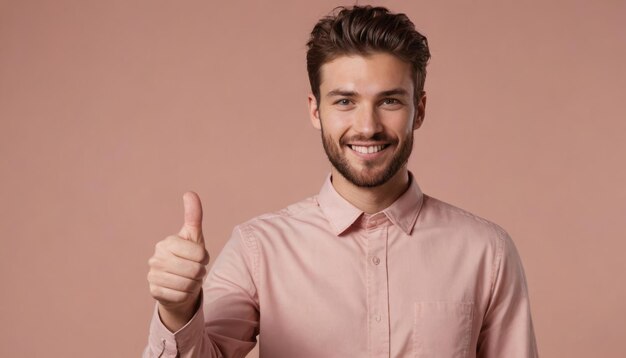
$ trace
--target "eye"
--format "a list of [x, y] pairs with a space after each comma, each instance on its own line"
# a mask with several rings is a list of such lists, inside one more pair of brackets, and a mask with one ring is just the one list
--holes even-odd
[[381, 102], [384, 104], [389, 105], [400, 104], [400, 101], [394, 98], [386, 98]]
[[340, 105], [345, 106], [350, 104], [350, 100], [345, 98], [341, 99], [340, 99], [335, 102], [335, 104], [336, 104]]

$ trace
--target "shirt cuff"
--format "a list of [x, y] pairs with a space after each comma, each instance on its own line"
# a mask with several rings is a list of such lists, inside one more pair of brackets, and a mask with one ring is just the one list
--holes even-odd
[[172, 333], [161, 321], [158, 311], [158, 303], [156, 304], [152, 319], [150, 326], [149, 345], [150, 352], [156, 353], [156, 357], [171, 358], [177, 357], [177, 354], [190, 350], [191, 348], [200, 343], [204, 325], [203, 298], [201, 294], [199, 308], [189, 322], [177, 331]]

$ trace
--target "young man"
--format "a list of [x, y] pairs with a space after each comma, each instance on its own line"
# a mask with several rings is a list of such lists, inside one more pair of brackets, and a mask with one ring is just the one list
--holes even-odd
[[318, 21], [308, 43], [307, 63], [312, 92], [309, 98], [310, 117], [314, 127], [321, 130], [323, 146], [333, 167], [319, 194], [276, 213], [260, 216], [236, 227], [233, 235], [217, 259], [202, 288], [208, 260], [201, 228], [202, 211], [199, 197], [191, 192], [184, 195], [185, 221], [180, 233], [157, 243], [148, 276], [152, 295], [158, 300], [144, 357], [243, 357], [255, 346], [257, 333], [261, 337], [260, 350], [261, 357], [463, 357], [524, 358], [537, 356], [524, 272], [513, 242], [501, 227], [422, 193], [407, 165], [413, 142], [413, 132], [421, 126], [425, 113], [426, 97], [423, 88], [429, 54], [427, 42], [404, 14], [390, 14], [385, 8], [354, 7]]

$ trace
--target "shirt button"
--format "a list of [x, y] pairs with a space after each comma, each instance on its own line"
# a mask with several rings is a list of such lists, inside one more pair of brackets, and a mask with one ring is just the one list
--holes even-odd
[[381, 316], [380, 315], [376, 315], [375, 318], [376, 321], [379, 322], [381, 321]]
[[378, 265], [380, 263], [380, 259], [376, 256], [372, 257], [372, 262], [374, 265]]

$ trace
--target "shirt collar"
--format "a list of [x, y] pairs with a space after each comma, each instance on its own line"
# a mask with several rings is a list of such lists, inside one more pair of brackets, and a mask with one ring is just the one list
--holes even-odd
[[[357, 208], [345, 199], [336, 191], [331, 182], [331, 176], [329, 173], [318, 195], [317, 200], [322, 211], [331, 225], [335, 234], [340, 235], [356, 221], [364, 212]], [[409, 178], [410, 184], [408, 189], [393, 203], [388, 207], [382, 211], [394, 225], [398, 226], [402, 230], [409, 236], [411, 233], [423, 203], [423, 194], [412, 173], [409, 171]]]

